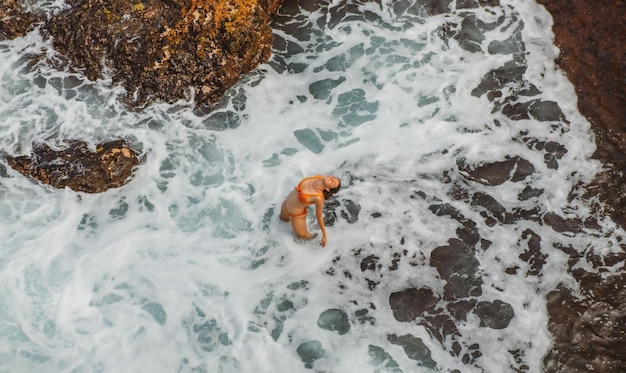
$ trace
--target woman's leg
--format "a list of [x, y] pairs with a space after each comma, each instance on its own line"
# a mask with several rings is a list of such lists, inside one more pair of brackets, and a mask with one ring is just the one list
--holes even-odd
[[290, 217], [291, 223], [292, 228], [298, 237], [304, 239], [309, 239], [315, 236], [311, 235], [307, 228], [306, 222], [307, 216], [306, 214], [298, 216], [294, 217]]
[[281, 210], [279, 216], [280, 219], [284, 221], [290, 221], [293, 230], [299, 238], [305, 239], [309, 239], [315, 237], [308, 231], [306, 223], [307, 216], [307, 212], [306, 207], [300, 215], [294, 216], [289, 214], [286, 208], [286, 200], [281, 206]]
[[281, 208], [280, 215], [279, 213], [279, 218], [284, 221], [289, 221], [289, 217], [288, 213], [286, 209], [286, 202], [283, 202]]

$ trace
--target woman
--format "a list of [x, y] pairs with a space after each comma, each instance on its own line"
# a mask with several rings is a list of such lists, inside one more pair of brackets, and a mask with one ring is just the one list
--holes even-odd
[[337, 177], [316, 175], [312, 177], [308, 177], [302, 180], [298, 185], [287, 197], [281, 206], [280, 219], [284, 221], [290, 221], [294, 231], [299, 238], [307, 240], [314, 238], [318, 234], [312, 234], [307, 230], [306, 220], [308, 211], [307, 206], [315, 203], [316, 215], [317, 221], [321, 229], [323, 236], [320, 244], [324, 247], [327, 241], [327, 237], [323, 217], [322, 207], [325, 200], [339, 191], [341, 183]]

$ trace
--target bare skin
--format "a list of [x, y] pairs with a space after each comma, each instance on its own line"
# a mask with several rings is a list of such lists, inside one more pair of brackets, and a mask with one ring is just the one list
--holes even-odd
[[[324, 202], [323, 191], [329, 191], [340, 186], [340, 180], [333, 176], [328, 175], [320, 179], [312, 179], [304, 180], [300, 185], [302, 193], [309, 195], [304, 201], [315, 206], [315, 212], [317, 221], [322, 233], [321, 244], [323, 248], [327, 242], [327, 237], [322, 210]], [[281, 206], [280, 219], [284, 221], [290, 221], [292, 228], [298, 237], [307, 240], [316, 237], [310, 233], [307, 227], [306, 222], [307, 214], [303, 212], [307, 211], [307, 205], [300, 200], [298, 191], [294, 189], [290, 192]]]

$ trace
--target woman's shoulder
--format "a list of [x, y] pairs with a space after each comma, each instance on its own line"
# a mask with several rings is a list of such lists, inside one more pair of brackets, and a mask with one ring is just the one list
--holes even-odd
[[316, 180], [323, 179], [323, 176], [318, 174], [319, 175], [317, 175], [306, 177], [303, 179], [302, 178], [303, 182], [305, 180]]
[[313, 181], [318, 180], [323, 178], [323, 176], [319, 175], [314, 175], [316, 176], [311, 176], [303, 178], [298, 184], [298, 187], [300, 187], [304, 184], [309, 184]]

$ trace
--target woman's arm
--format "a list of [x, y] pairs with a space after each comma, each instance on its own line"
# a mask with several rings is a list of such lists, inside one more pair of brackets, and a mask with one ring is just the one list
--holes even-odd
[[316, 215], [317, 221], [320, 228], [322, 232], [322, 236], [321, 243], [322, 247], [325, 247], [327, 240], [326, 230], [325, 227], [323, 219], [323, 206], [324, 202], [323, 198], [316, 197], [315, 199]]

